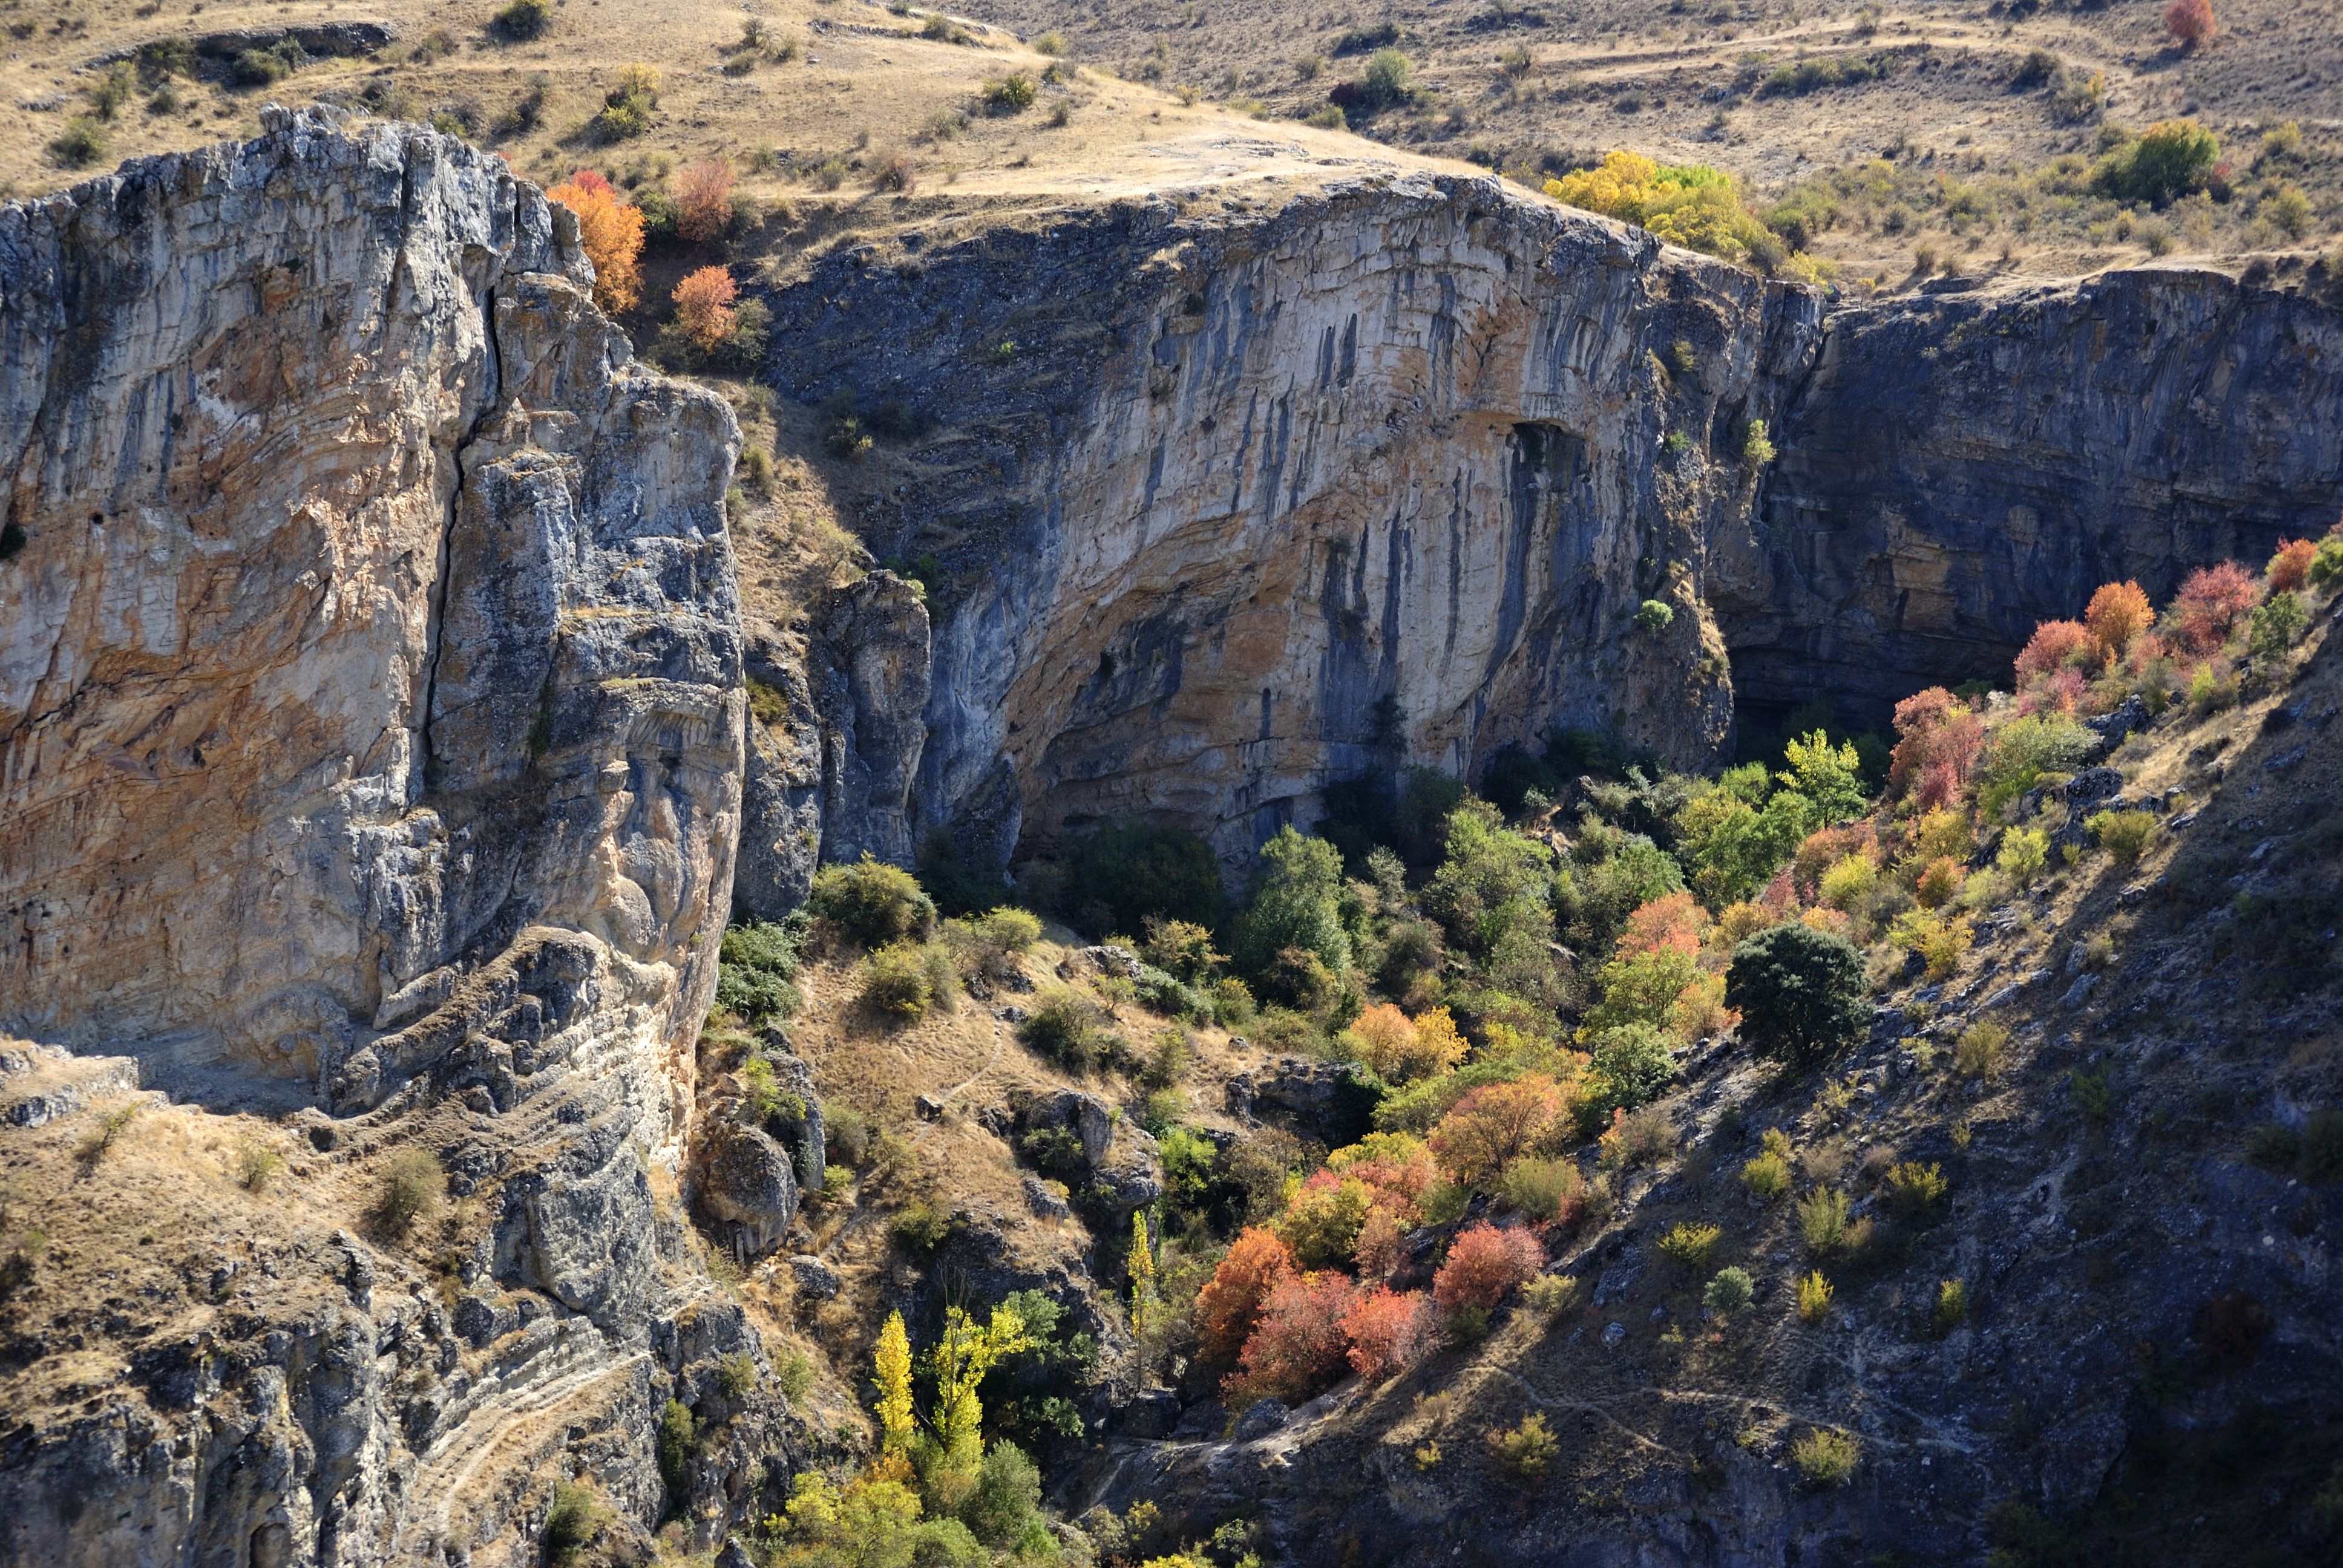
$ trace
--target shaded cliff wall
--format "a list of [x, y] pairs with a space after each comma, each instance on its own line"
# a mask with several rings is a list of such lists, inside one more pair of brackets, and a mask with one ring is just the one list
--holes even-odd
[[[321, 1166], [216, 1274], [121, 1314], [126, 1368], [98, 1392], [40, 1395], [51, 1347], [10, 1312], [11, 1429], [0, 1465], [0, 1563], [528, 1563], [552, 1480], [581, 1466], [644, 1525], [665, 1506], [652, 1442], [664, 1400], [708, 1398], [720, 1357], [759, 1350], [739, 1308], [710, 1297], [659, 1187], [677, 1177], [731, 876], [742, 778], [742, 639], [723, 503], [739, 434], [720, 399], [645, 372], [592, 303], [572, 220], [490, 156], [425, 131], [268, 109], [258, 141], [137, 163], [52, 199], [0, 208], [0, 460], [14, 550], [0, 585], [0, 1033], [141, 1058], [150, 1081], [206, 1106], [296, 1103]], [[351, 1235], [394, 1151], [431, 1149], [478, 1223], [425, 1274], [401, 1250]], [[745, 1510], [772, 1436], [761, 1409], [693, 1462]]]
[[[1747, 509], [1753, 479], [1736, 458], [1744, 420], [1769, 409], [1811, 351], [1820, 316], [1817, 299], [1486, 181], [1405, 176], [1332, 186], [1191, 219], [1164, 201], [1053, 213], [1007, 229], [926, 235], [838, 252], [776, 297], [771, 375], [808, 401], [850, 393], [904, 431], [906, 483], [868, 529], [880, 551], [934, 559], [932, 668], [911, 821], [1000, 857], [1105, 818], [1148, 817], [1203, 831], [1233, 860], [1287, 820], [1313, 821], [1321, 786], [1368, 768], [1417, 760], [1464, 774], [1553, 722], [1609, 725], [1682, 764], [1712, 759], [1731, 727], [1729, 678], [1698, 590], [1709, 538]], [[1675, 622], [1654, 634], [1630, 626], [1644, 598], [1670, 600]]]
[[1726, 636], [1738, 696], [1760, 710], [1829, 695], [1845, 718], [1881, 722], [1894, 701], [1929, 683], [2007, 675], [2008, 664], [2039, 619], [2076, 616], [2097, 584], [2134, 577], [2160, 601], [2191, 568], [2236, 556], [2258, 568], [2281, 537], [2322, 534], [2343, 509], [2343, 311], [2298, 292], [2250, 286], [2216, 271], [2161, 266], [2042, 286], [1948, 294], [1846, 307], [1832, 314], [1815, 368], [1782, 412], [1780, 460], [1765, 483], [1757, 528], [1715, 551], [1705, 588]]

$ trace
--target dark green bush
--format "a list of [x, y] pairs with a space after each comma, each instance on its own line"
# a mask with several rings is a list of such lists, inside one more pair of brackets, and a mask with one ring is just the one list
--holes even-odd
[[1088, 1071], [1095, 1062], [1101, 1049], [1098, 1010], [1084, 996], [1070, 989], [1057, 989], [1043, 995], [1031, 1015], [1019, 1028], [1020, 1038], [1026, 1045], [1066, 1070], [1078, 1073]]
[[1725, 1005], [1742, 1013], [1741, 1038], [1759, 1055], [1804, 1068], [1863, 1038], [1870, 1022], [1863, 955], [1844, 940], [1793, 921], [1755, 934], [1736, 947], [1726, 978]]
[[508, 4], [496, 13], [492, 25], [494, 31], [504, 38], [517, 42], [534, 40], [543, 35], [549, 27], [553, 19], [553, 0], [509, 0]]
[[936, 920], [935, 906], [910, 874], [866, 854], [858, 864], [827, 866], [816, 874], [808, 903], [813, 913], [830, 922], [850, 940], [867, 949], [876, 949], [899, 940], [925, 936]]
[[680, 1401], [669, 1399], [662, 1409], [656, 1442], [657, 1465], [671, 1499], [680, 1501], [689, 1493], [690, 1463], [697, 1440], [697, 1421], [691, 1409]]
[[612, 1511], [590, 1485], [563, 1481], [556, 1485], [554, 1498], [544, 1523], [543, 1543], [548, 1559], [558, 1565], [576, 1563], [596, 1543], [613, 1520]]

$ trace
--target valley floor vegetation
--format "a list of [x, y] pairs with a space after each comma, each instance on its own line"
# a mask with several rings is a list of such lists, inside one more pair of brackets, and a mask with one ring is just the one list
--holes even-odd
[[[1896, 705], [1892, 739], [1797, 724], [1777, 757], [1702, 778], [1657, 769], [1605, 736], [1564, 731], [1490, 762], [1477, 789], [1423, 768], [1334, 785], [1312, 834], [1286, 828], [1265, 844], [1246, 897], [1227, 904], [1212, 852], [1190, 834], [1132, 823], [1102, 828], [1055, 862], [1020, 867], [1018, 895], [1123, 951], [1096, 988], [1151, 1019], [1150, 1039], [1130, 1040], [1078, 989], [1042, 989], [1018, 1027], [1022, 1045], [1062, 1071], [1111, 1085], [1161, 1149], [1164, 1196], [1096, 1241], [1148, 1381], [1207, 1372], [1231, 1421], [1259, 1401], [1306, 1402], [1348, 1378], [1383, 1381], [1489, 1334], [1505, 1312], [1554, 1321], [1581, 1303], [1581, 1282], [1552, 1270], [1572, 1234], [1613, 1211], [1614, 1183], [1671, 1155], [1679, 1133], [1659, 1101], [1691, 1052], [1740, 1046], [1791, 1078], [1819, 1074], [1873, 1029], [1875, 991], [1952, 974], [1982, 918], [2094, 856], [2123, 867], [2170, 829], [2157, 809], [2120, 804], [2121, 770], [2098, 762], [2131, 727], [2177, 705], [2210, 714], [2270, 677], [2343, 582], [2343, 524], [2324, 538], [2288, 540], [2261, 570], [2231, 561], [2192, 573], [2160, 610], [2136, 583], [2102, 586], [2077, 618], [2038, 626], [2016, 661], [2010, 689], [1929, 688]], [[1152, 1507], [1051, 1523], [1037, 1501], [1051, 1445], [1083, 1432], [1066, 1400], [1096, 1373], [1098, 1348], [1029, 1291], [984, 1309], [950, 1305], [918, 1355], [900, 1312], [880, 1333], [872, 1379], [880, 1454], [851, 1478], [809, 1473], [759, 1541], [769, 1563], [1247, 1563], [1248, 1543], [1165, 1540]], [[1045, 929], [994, 872], [934, 848], [913, 873], [870, 860], [820, 870], [807, 910], [784, 926], [737, 926], [725, 940], [717, 1024], [787, 1016], [800, 944], [828, 940], [857, 953], [870, 1016], [910, 1020], [1009, 973]], [[1783, 1202], [1806, 1254], [1791, 1292], [1761, 1293], [1715, 1224], [1686, 1218], [1654, 1243], [1719, 1334], [1760, 1311], [1822, 1323], [1873, 1226], [1831, 1163], [1770, 1129], [1737, 1182], [1756, 1207]], [[1200, 1127], [1185, 1087], [1193, 1029], [1239, 1030], [1275, 1053], [1333, 1065], [1342, 1085], [1331, 1146], [1267, 1125], [1234, 1141]], [[1939, 1163], [1884, 1158], [1862, 1171], [1882, 1224], [1924, 1225], [1952, 1196]], [[1815, 1426], [1785, 1450], [1806, 1485], [1844, 1485], [1864, 1462], [1854, 1434]], [[1486, 1434], [1493, 1463], [1526, 1485], [1553, 1460], [1555, 1441], [1536, 1416]], [[2010, 1034], [1988, 1019], [1960, 1035], [1949, 1066], [1972, 1080], [1998, 1071]], [[1932, 1332], [1953, 1332], [1971, 1311], [1964, 1280], [1931, 1286]], [[1078, 1167], [1072, 1135], [1028, 1134], [1020, 1153], [1044, 1171]], [[2078, 1074], [2074, 1093], [2087, 1114], [2105, 1082]]]

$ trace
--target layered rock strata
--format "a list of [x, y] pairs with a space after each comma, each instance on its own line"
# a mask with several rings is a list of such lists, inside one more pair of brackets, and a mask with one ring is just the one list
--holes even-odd
[[593, 304], [573, 220], [489, 156], [426, 132], [270, 110], [258, 141], [136, 164], [60, 196], [0, 210], [0, 448], [8, 545], [0, 593], [0, 1031], [138, 1059], [147, 1081], [212, 1108], [310, 1102], [311, 1141], [354, 1181], [403, 1145], [433, 1148], [485, 1227], [436, 1287], [380, 1244], [299, 1229], [255, 1243], [271, 1286], [199, 1314], [185, 1347], [156, 1341], [98, 1405], [21, 1412], [0, 1473], [0, 1559], [21, 1563], [527, 1561], [556, 1462], [585, 1465], [646, 1523], [664, 1495], [649, 1451], [661, 1401], [706, 1398], [717, 1357], [756, 1351], [739, 1311], [705, 1303], [659, 1191], [683, 1166], [697, 1038], [729, 902], [742, 770], [742, 644], [723, 502], [739, 437], [721, 400], [645, 372]]

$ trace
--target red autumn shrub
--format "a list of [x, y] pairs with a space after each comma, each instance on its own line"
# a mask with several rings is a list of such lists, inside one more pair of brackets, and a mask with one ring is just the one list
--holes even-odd
[[713, 350], [731, 334], [736, 319], [731, 305], [739, 293], [725, 266], [713, 266], [694, 271], [679, 282], [673, 292], [677, 321], [685, 335], [704, 352]]
[[1282, 1240], [1268, 1230], [1252, 1226], [1241, 1235], [1200, 1292], [1194, 1308], [1200, 1355], [1209, 1365], [1226, 1366], [1236, 1363], [1246, 1342], [1252, 1337], [1272, 1289], [1296, 1271], [1291, 1253]]
[[2309, 539], [2283, 540], [2265, 569], [2268, 590], [2273, 593], [2290, 591], [2299, 588], [2307, 580], [2318, 547], [2317, 542]]
[[2054, 620], [2039, 623], [2015, 663], [2016, 675], [2020, 686], [2065, 666], [2076, 654], [2093, 646], [2094, 640], [2088, 627], [2072, 620]]
[[1554, 1131], [1568, 1107], [1554, 1080], [1533, 1073], [1514, 1081], [1484, 1085], [1467, 1093], [1432, 1131], [1429, 1141], [1432, 1154], [1453, 1181], [1484, 1191], [1514, 1158], [1535, 1148]]
[[1890, 754], [1890, 793], [1904, 794], [1917, 789], [1923, 806], [1930, 809], [1952, 803], [1965, 789], [1985, 740], [1984, 726], [1977, 715], [1944, 688], [1930, 688], [1901, 701], [1893, 712], [1899, 740]]
[[2154, 623], [2154, 610], [2147, 593], [2134, 581], [2105, 584], [2093, 594], [2087, 609], [2086, 625], [2105, 660], [2112, 661], [2123, 656], [2132, 639]]
[[2165, 25], [2170, 35], [2185, 48], [2194, 49], [2210, 41], [2217, 34], [2217, 24], [2210, 0], [2174, 0], [2164, 15]]
[[2043, 713], [2071, 714], [2077, 711], [2088, 694], [2088, 684], [2080, 670], [2066, 666], [2027, 685], [2018, 697], [2015, 707], [2021, 715]]
[[1614, 957], [1620, 958], [1666, 950], [1696, 956], [1709, 919], [1690, 892], [1680, 890], [1640, 906], [1629, 917], [1626, 929], [1618, 940]]
[[1424, 1193], [1439, 1177], [1439, 1170], [1423, 1141], [1405, 1132], [1376, 1131], [1332, 1153], [1326, 1170], [1342, 1178], [1363, 1181], [1371, 1191], [1373, 1206], [1389, 1211], [1393, 1221], [1403, 1227], [1419, 1222]]
[[1435, 1347], [1438, 1338], [1431, 1301], [1420, 1291], [1399, 1293], [1381, 1285], [1357, 1295], [1343, 1320], [1342, 1329], [1349, 1341], [1348, 1359], [1354, 1371], [1373, 1381], [1403, 1371]]
[[2260, 602], [2260, 585], [2248, 570], [2235, 561], [2229, 561], [2197, 570], [2185, 580], [2170, 611], [2180, 638], [2193, 652], [2205, 657], [2219, 651], [2237, 625]]
[[1469, 1308], [1493, 1309], [1507, 1292], [1533, 1278], [1544, 1263], [1541, 1243], [1525, 1229], [1501, 1229], [1485, 1221], [1458, 1234], [1433, 1281], [1433, 1299], [1442, 1313], [1451, 1315]]
[[703, 158], [685, 166], [676, 178], [675, 197], [678, 208], [678, 234], [689, 243], [702, 243], [719, 236], [730, 224], [734, 175], [728, 162], [719, 158]]
[[1273, 1397], [1293, 1403], [1311, 1398], [1340, 1379], [1346, 1368], [1349, 1341], [1343, 1326], [1357, 1292], [1349, 1277], [1332, 1271], [1283, 1277], [1267, 1292], [1258, 1324], [1242, 1350], [1239, 1371], [1223, 1380], [1223, 1389], [1233, 1397], [1248, 1400]]

